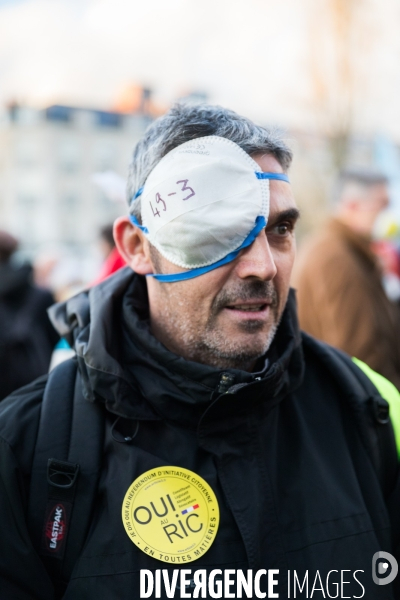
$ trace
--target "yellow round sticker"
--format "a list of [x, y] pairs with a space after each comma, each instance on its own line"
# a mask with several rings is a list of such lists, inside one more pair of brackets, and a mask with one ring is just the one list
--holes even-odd
[[190, 470], [172, 466], [163, 466], [143, 473], [130, 486], [124, 498], [122, 509], [122, 519], [126, 532], [134, 544], [145, 553], [161, 561], [176, 563], [184, 563], [196, 560], [208, 550], [215, 539], [219, 523], [219, 506], [214, 492], [205, 480]]

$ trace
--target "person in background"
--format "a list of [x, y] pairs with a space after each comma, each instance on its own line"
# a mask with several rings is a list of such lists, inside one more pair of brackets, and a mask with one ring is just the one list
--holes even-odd
[[28, 264], [17, 265], [13, 263], [12, 258], [18, 247], [18, 240], [6, 231], [0, 230], [0, 399], [4, 398], [15, 390], [27, 384], [48, 371], [52, 351], [59, 338], [50, 321], [47, 314], [47, 308], [54, 303], [53, 295], [49, 291], [39, 288], [32, 283], [32, 267]]
[[389, 201], [386, 177], [378, 172], [356, 169], [343, 171], [339, 179], [335, 212], [322, 229], [304, 244], [298, 256], [293, 282], [297, 290], [300, 326], [308, 333], [360, 359], [400, 388], [400, 312], [398, 306], [389, 300], [382, 285], [382, 272], [379, 261], [371, 246], [373, 226], [380, 212], [387, 207]]
[[98, 275], [90, 285], [96, 285], [118, 270], [126, 264], [115, 245], [113, 234], [113, 224], [102, 226], [100, 233], [100, 243], [101, 251], [104, 257], [104, 261]]
[[[88, 288], [98, 284], [112, 274], [117, 271], [126, 264], [116, 248], [113, 236], [113, 223], [102, 227], [100, 231], [99, 241], [100, 249], [103, 258], [103, 262], [96, 278], [88, 284]], [[52, 355], [50, 365], [50, 371], [64, 361], [74, 356], [75, 353], [65, 338], [61, 338], [57, 344]]]
[[400, 300], [400, 257], [399, 250], [393, 240], [383, 238], [374, 241], [372, 245], [373, 252], [377, 257], [382, 269], [382, 282], [386, 293], [389, 299], [398, 303]]

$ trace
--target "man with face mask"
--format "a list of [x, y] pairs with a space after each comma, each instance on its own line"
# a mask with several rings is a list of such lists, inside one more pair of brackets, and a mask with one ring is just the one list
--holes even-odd
[[298, 257], [293, 283], [297, 291], [300, 327], [308, 333], [360, 359], [389, 380], [400, 390], [400, 311], [398, 306], [387, 297], [382, 282], [382, 270], [371, 246], [374, 223], [381, 211], [387, 207], [389, 201], [386, 177], [378, 172], [362, 169], [353, 169], [342, 172], [339, 180], [335, 213], [320, 230], [305, 243]]
[[[294, 229], [298, 215], [287, 172], [293, 156], [281, 138], [228, 110], [217, 107], [178, 105], [150, 127], [135, 149], [129, 175], [129, 216], [116, 220], [113, 237], [128, 266], [89, 291], [53, 308], [52, 320], [76, 351], [76, 357], [2, 404], [0, 416], [1, 472], [0, 509], [0, 587], [6, 598], [79, 599], [262, 597], [308, 597], [322, 587], [332, 598], [339, 587], [350, 597], [395, 598], [391, 583], [381, 587], [372, 581], [370, 565], [376, 552], [396, 552], [400, 532], [396, 516], [397, 483], [396, 418], [390, 426], [388, 406], [368, 377], [347, 357], [299, 332], [294, 297], [288, 286], [295, 254]], [[386, 381], [391, 403], [399, 400]]]

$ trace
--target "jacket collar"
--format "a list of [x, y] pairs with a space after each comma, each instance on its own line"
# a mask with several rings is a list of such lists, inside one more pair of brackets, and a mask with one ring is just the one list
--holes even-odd
[[[90, 400], [104, 402], [108, 410], [123, 417], [139, 419], [156, 419], [163, 418], [178, 422], [194, 428], [201, 416], [209, 407], [227, 393], [241, 398], [246, 390], [252, 390], [252, 399], [261, 395], [265, 402], [274, 403], [301, 383], [303, 372], [303, 363], [300, 334], [297, 322], [294, 292], [290, 292], [288, 302], [271, 349], [265, 357], [259, 372], [251, 373], [235, 369], [221, 370], [186, 360], [166, 349], [151, 333], [149, 328], [147, 290], [144, 277], [134, 275], [129, 268], [124, 268], [90, 291], [82, 293], [63, 304], [56, 305], [51, 312], [51, 317], [59, 332], [75, 347], [86, 395]], [[236, 411], [249, 409], [247, 402], [238, 406], [235, 401], [229, 404]]]
[[353, 251], [360, 255], [364, 262], [367, 262], [371, 268], [378, 268], [377, 260], [371, 248], [372, 238], [355, 231], [340, 220], [336, 218], [332, 218], [327, 222], [328, 231], [341, 238], [345, 243], [351, 247]]

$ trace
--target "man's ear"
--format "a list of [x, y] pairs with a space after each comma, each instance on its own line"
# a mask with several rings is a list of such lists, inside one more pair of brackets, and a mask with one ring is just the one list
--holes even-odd
[[144, 233], [137, 227], [132, 224], [127, 216], [117, 218], [114, 224], [113, 231], [114, 239], [119, 252], [129, 266], [138, 274], [145, 275], [149, 273], [153, 273], [153, 268], [150, 257], [149, 245]]

